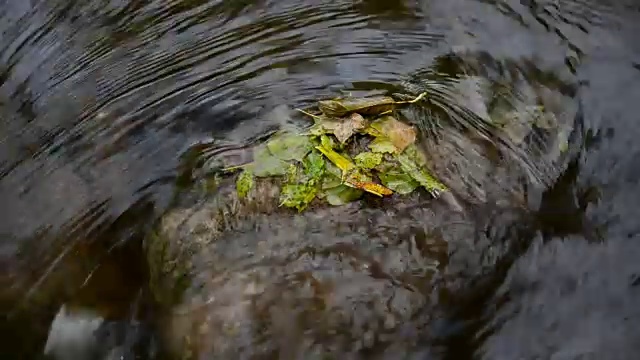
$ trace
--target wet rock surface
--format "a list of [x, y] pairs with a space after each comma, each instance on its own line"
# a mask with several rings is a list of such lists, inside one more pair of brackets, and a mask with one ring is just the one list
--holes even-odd
[[[278, 186], [269, 180], [259, 182], [247, 200], [238, 199], [234, 188], [222, 186], [217, 194], [200, 200], [194, 205], [173, 210], [161, 219], [157, 232], [146, 240], [154, 293], [169, 309], [164, 336], [174, 353], [185, 358], [218, 358], [264, 356], [283, 356], [287, 358], [330, 357], [361, 358], [365, 357], [394, 358], [400, 348], [410, 353], [425, 337], [432, 318], [437, 316], [442, 300], [487, 273], [511, 251], [512, 243], [495, 243], [486, 236], [478, 235], [478, 224], [472, 217], [425, 193], [381, 199], [370, 199], [338, 207], [317, 206], [298, 214], [278, 207]], [[515, 209], [512, 222], [518, 217]]]

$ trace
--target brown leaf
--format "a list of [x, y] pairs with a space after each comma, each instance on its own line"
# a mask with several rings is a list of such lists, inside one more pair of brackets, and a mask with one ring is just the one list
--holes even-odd
[[390, 140], [397, 149], [398, 153], [402, 153], [406, 147], [414, 143], [415, 143], [417, 135], [415, 128], [400, 121], [391, 116], [386, 116], [375, 121], [371, 126], [372, 127], [380, 132]]
[[349, 117], [344, 119], [340, 124], [333, 129], [334, 134], [340, 143], [344, 143], [356, 132], [365, 128], [366, 126], [366, 121], [360, 114], [354, 113], [349, 116]]

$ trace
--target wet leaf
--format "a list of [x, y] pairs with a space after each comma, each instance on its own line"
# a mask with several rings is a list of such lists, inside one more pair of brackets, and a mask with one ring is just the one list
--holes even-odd
[[370, 126], [373, 129], [386, 136], [395, 147], [397, 153], [403, 152], [408, 145], [415, 143], [417, 134], [415, 128], [400, 121], [391, 116], [385, 116], [374, 121]]
[[405, 153], [396, 156], [396, 158], [399, 162], [402, 170], [408, 174], [428, 191], [435, 196], [436, 196], [441, 192], [449, 190], [441, 183], [432, 176], [424, 169], [418, 166], [414, 160], [410, 156]]
[[333, 132], [337, 139], [340, 143], [344, 143], [353, 135], [358, 131], [363, 130], [366, 126], [366, 121], [360, 114], [354, 113], [344, 120]]
[[427, 161], [425, 156], [424, 153], [420, 150], [416, 144], [412, 144], [407, 147], [403, 153], [405, 154], [420, 167], [424, 167], [427, 165]]
[[330, 162], [325, 162], [325, 177], [328, 176], [334, 177], [340, 179], [341, 179], [342, 173], [340, 169], [337, 166]]
[[323, 178], [322, 181], [321, 185], [321, 189], [324, 190], [330, 189], [340, 185], [342, 185], [342, 181], [339, 175], [338, 177], [331, 175], [333, 174], [329, 174]]
[[394, 153], [398, 150], [389, 139], [384, 137], [379, 137], [375, 139], [368, 145], [370, 150], [375, 153], [390, 153], [390, 154]]
[[383, 156], [381, 153], [367, 152], [363, 152], [354, 157], [354, 160], [357, 166], [364, 169], [372, 169], [379, 165], [382, 162]]
[[312, 151], [307, 155], [303, 161], [303, 164], [305, 169], [305, 173], [313, 183], [319, 183], [324, 173], [325, 169], [325, 161], [323, 157], [320, 153], [316, 151]]
[[361, 198], [363, 194], [363, 191], [344, 185], [340, 184], [340, 185], [327, 189], [322, 192], [322, 196], [330, 205], [337, 206], [344, 205], [351, 202], [355, 201]]
[[414, 191], [420, 184], [409, 175], [405, 173], [398, 171], [390, 171], [388, 172], [379, 174], [380, 181], [387, 187], [393, 191], [399, 194], [404, 195], [408, 194]]
[[336, 145], [332, 137], [326, 135], [322, 135], [321, 138], [321, 144], [324, 148], [329, 149], [334, 149]]
[[319, 101], [318, 103], [318, 107], [324, 115], [335, 117], [341, 117], [356, 112], [366, 115], [376, 115], [393, 110], [396, 103], [394, 99], [386, 96], [376, 96], [378, 97], [360, 98], [354, 98], [338, 99]]
[[324, 127], [320, 124], [316, 123], [308, 128], [304, 134], [306, 135], [313, 136], [321, 136], [326, 133], [326, 131]]
[[351, 186], [355, 188], [363, 190], [370, 193], [381, 197], [386, 196], [392, 195], [393, 191], [389, 189], [382, 185], [372, 182], [363, 182], [349, 183], [349, 182], [345, 185]]
[[271, 138], [267, 143], [267, 147], [271, 154], [281, 160], [287, 161], [294, 160], [301, 160], [312, 148], [312, 144], [310, 138], [304, 135], [287, 133], [282, 133]]
[[288, 184], [283, 186], [280, 196], [280, 206], [283, 206], [296, 209], [300, 212], [307, 208], [310, 202], [315, 198], [318, 188], [308, 184]]
[[383, 186], [372, 181], [371, 177], [361, 172], [360, 169], [355, 168], [351, 170], [344, 173], [343, 178], [343, 183], [348, 186], [366, 191], [367, 192], [380, 196], [391, 195], [393, 192], [389, 189]]
[[281, 176], [286, 174], [289, 164], [271, 154], [266, 145], [260, 145], [254, 149], [254, 154], [253, 171], [254, 175], [258, 177], [277, 176]]
[[316, 149], [318, 150], [325, 156], [335, 165], [342, 171], [347, 171], [355, 167], [355, 166], [350, 160], [338, 153], [330, 149], [325, 148], [322, 146], [317, 146]]
[[254, 181], [253, 174], [251, 170], [245, 170], [240, 173], [236, 181], [236, 188], [239, 198], [245, 198], [254, 185]]

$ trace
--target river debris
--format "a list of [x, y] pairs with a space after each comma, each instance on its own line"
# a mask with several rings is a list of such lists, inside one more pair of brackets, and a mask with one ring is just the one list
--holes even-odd
[[254, 162], [244, 165], [236, 181], [236, 187], [239, 197], [246, 198], [254, 183], [254, 177], [279, 177], [284, 180], [280, 196], [280, 205], [304, 211], [314, 199], [323, 200], [332, 205], [342, 205], [359, 199], [366, 193], [381, 197], [397, 194], [406, 195], [422, 186], [435, 197], [448, 188], [428, 172], [425, 159], [416, 144], [417, 134], [415, 127], [398, 120], [394, 115], [395, 106], [414, 103], [425, 97], [424, 93], [412, 100], [396, 101], [390, 97], [355, 98], [324, 100], [318, 103], [319, 114], [298, 110], [314, 119], [314, 124], [302, 133], [280, 132], [254, 149]]

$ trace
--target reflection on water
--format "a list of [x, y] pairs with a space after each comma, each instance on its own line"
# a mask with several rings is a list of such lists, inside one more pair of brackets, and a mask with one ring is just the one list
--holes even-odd
[[[50, 322], [64, 303], [91, 308], [106, 319], [131, 320], [135, 301], [143, 302], [145, 277], [139, 249], [140, 237], [172, 200], [173, 186], [186, 156], [214, 139], [237, 146], [275, 129], [282, 119], [268, 115], [277, 105], [302, 106], [317, 98], [397, 82], [422, 69], [434, 67], [445, 73], [465, 71], [503, 84], [507, 92], [543, 85], [565, 95], [559, 107], [580, 107], [585, 129], [596, 140], [548, 193], [533, 189], [528, 196], [546, 240], [565, 235], [615, 242], [617, 251], [606, 255], [612, 264], [633, 261], [633, 242], [639, 231], [637, 222], [628, 218], [637, 201], [636, 99], [640, 98], [640, 46], [634, 39], [639, 27], [640, 11], [634, 1], [541, 1], [411, 0], [391, 2], [378, 0], [190, 1], [114, 0], [110, 1], [2, 0], [0, 4], [0, 223], [0, 303], [6, 315], [0, 327], [10, 335], [0, 340], [15, 358], [34, 357], [43, 350]], [[451, 304], [454, 319], [477, 320], [486, 309], [477, 307], [483, 301], [496, 302], [492, 295], [508, 265], [481, 290]], [[477, 346], [473, 333], [481, 325], [474, 324], [446, 338], [444, 354], [472, 354]], [[476, 54], [468, 69], [455, 69], [451, 54]], [[496, 220], [494, 237], [513, 235]], [[152, 306], [142, 304], [142, 313], [152, 312]]]

